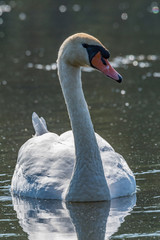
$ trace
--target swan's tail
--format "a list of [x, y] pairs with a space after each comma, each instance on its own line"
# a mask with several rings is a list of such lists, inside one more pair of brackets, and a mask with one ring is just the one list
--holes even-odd
[[45, 134], [45, 133], [49, 132], [47, 129], [47, 127], [45, 119], [43, 117], [39, 118], [39, 116], [34, 112], [33, 111], [32, 118], [32, 123], [35, 131], [35, 135], [38, 136]]

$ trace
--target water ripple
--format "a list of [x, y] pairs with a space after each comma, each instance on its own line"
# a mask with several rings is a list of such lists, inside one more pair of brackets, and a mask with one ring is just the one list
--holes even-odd
[[4, 234], [0, 234], [0, 238], [6, 238], [15, 237], [19, 236], [19, 234], [11, 233], [8, 233]]
[[11, 6], [6, 4], [2, 4], [1, 6], [0, 4], [0, 17], [3, 13], [7, 13], [11, 11]]
[[57, 68], [57, 64], [56, 63], [46, 64], [48, 65], [39, 64], [41, 63], [35, 64], [30, 62], [27, 64], [27, 68], [31, 68], [29, 69], [34, 68], [38, 70], [43, 70], [50, 71], [58, 69]]
[[[154, 54], [146, 55], [146, 56], [142, 54], [138, 55], [134, 55], [130, 54], [131, 55], [118, 56], [112, 59], [111, 61], [111, 65], [116, 68], [127, 68], [129, 64], [135, 67], [144, 68], [149, 68], [152, 64], [153, 61], [160, 61], [160, 56], [158, 55], [152, 55]], [[31, 62], [30, 62], [28, 63], [27, 64], [27, 68], [34, 68], [38, 70], [42, 70], [49, 71], [57, 70], [57, 63], [53, 63], [45, 65], [44, 65], [40, 63], [35, 64]], [[94, 69], [90, 67], [83, 67], [82, 70], [88, 72], [94, 71]], [[156, 72], [152, 75], [155, 77], [160, 77], [160, 73], [158, 72]]]
[[151, 62], [154, 61], [158, 61], [160, 60], [160, 56], [158, 55], [148, 55], [146, 56], [142, 54], [138, 55], [134, 55], [130, 54], [132, 55], [119, 56], [115, 57], [111, 62], [112, 66], [116, 68], [123, 67], [121, 68], [125, 68], [129, 65], [131, 65], [135, 67], [146, 68], [150, 67], [151, 66]]
[[0, 202], [12, 201], [10, 200], [12, 200], [11, 196], [0, 196]]
[[160, 231], [157, 231], [153, 233], [141, 233], [127, 234], [123, 234], [112, 237], [112, 239], [125, 239], [138, 238], [136, 239], [147, 237], [160, 237]]
[[151, 174], [160, 173], [160, 170], [156, 170], [154, 169], [152, 170], [145, 171], [141, 172], [139, 172], [133, 173], [136, 175], [140, 175]]

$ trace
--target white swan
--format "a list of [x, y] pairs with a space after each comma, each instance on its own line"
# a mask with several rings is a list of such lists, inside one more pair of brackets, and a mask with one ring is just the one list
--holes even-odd
[[120, 82], [122, 78], [111, 66], [107, 60], [110, 54], [107, 49], [103, 46], [99, 40], [85, 33], [78, 33], [66, 39], [60, 48], [57, 61], [59, 78], [65, 100], [71, 123], [72, 131], [68, 131], [59, 136], [56, 134], [48, 132], [44, 118], [40, 118], [34, 113], [32, 117], [34, 127], [36, 132], [36, 136], [28, 140], [19, 150], [18, 158], [11, 185], [11, 191], [15, 194], [29, 197], [47, 199], [59, 199], [69, 201], [75, 201], [79, 202], [86, 201], [102, 201], [129, 195], [133, 194], [136, 190], [135, 177], [122, 156], [115, 152], [111, 146], [102, 138], [97, 134], [95, 134], [86, 102], [83, 93], [81, 81], [81, 66], [91, 66], [99, 70], [108, 76]]

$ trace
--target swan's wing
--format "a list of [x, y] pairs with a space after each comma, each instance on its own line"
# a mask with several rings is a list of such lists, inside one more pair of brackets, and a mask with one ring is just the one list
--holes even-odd
[[73, 133], [70, 129], [70, 131], [64, 132], [64, 133], [60, 135], [59, 141], [68, 146], [71, 147], [75, 148], [74, 142], [74, 138]]
[[107, 181], [111, 196], [112, 200], [114, 198], [126, 196], [128, 195], [128, 196], [136, 192], [136, 183], [134, 175], [124, 158], [119, 154], [113, 151], [103, 151], [105, 152], [101, 152], [101, 157], [102, 159], [105, 176]]
[[43, 124], [46, 128], [47, 130], [47, 125], [45, 119], [42, 117], [40, 117], [40, 121], [41, 120]]
[[102, 161], [105, 175], [110, 192], [111, 196], [111, 199], [125, 196], [130, 195], [135, 192], [136, 192], [136, 183], [134, 175], [124, 158], [119, 154], [115, 152], [111, 145], [100, 136], [97, 133], [96, 136], [97, 141], [100, 151]]
[[48, 132], [46, 122], [44, 119], [45, 118], [39, 118], [39, 116], [34, 112], [33, 111], [32, 118], [32, 122], [35, 132], [36, 136], [39, 136], [44, 134]]
[[13, 177], [11, 186], [12, 192], [18, 195], [22, 196], [26, 196], [35, 198], [56, 199], [63, 199], [69, 183], [71, 176], [73, 168], [75, 156], [74, 149], [73, 147], [70, 147], [59, 140], [59, 136], [53, 133], [47, 133], [40, 136], [36, 136], [28, 140], [19, 150], [17, 163]]
[[102, 150], [102, 152], [105, 151], [114, 151], [113, 147], [104, 139], [99, 135], [100, 134], [95, 133], [96, 139], [101, 153]]

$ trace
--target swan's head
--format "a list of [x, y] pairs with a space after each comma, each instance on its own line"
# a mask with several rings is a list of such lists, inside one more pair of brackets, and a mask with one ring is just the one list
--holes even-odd
[[64, 41], [60, 48], [58, 55], [58, 62], [61, 60], [71, 65], [76, 67], [85, 66], [90, 66], [96, 69], [97, 69], [103, 73], [107, 76], [119, 82], [123, 81], [122, 80], [122, 76], [110, 65], [108, 59], [110, 56], [109, 52], [103, 45], [99, 40], [92, 36], [84, 33], [78, 33], [71, 36]]

